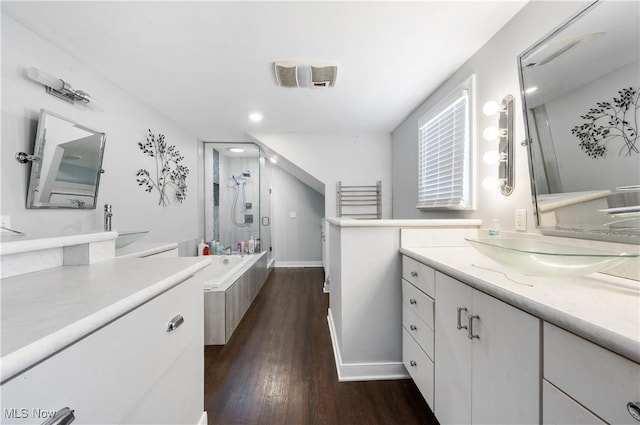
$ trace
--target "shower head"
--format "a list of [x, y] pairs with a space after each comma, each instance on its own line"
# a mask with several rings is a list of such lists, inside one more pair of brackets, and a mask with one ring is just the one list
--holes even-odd
[[250, 175], [250, 171], [244, 171], [246, 172], [242, 172], [242, 177], [248, 178], [252, 177]]

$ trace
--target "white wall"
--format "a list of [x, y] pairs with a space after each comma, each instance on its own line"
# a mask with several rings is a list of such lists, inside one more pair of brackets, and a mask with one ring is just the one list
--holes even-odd
[[391, 198], [392, 178], [390, 157], [391, 153], [390, 135], [377, 133], [363, 134], [323, 133], [283, 133], [279, 134], [251, 134], [253, 138], [289, 160], [311, 175], [325, 184], [325, 217], [336, 217], [336, 182], [341, 181], [346, 185], [371, 185], [381, 179], [383, 183], [383, 218], [391, 218]]
[[[278, 167], [274, 167], [274, 178], [272, 198], [274, 206], [273, 228], [274, 234], [274, 256], [277, 266], [322, 266], [322, 261], [321, 221], [324, 216], [325, 202], [324, 196], [312, 189], [290, 174]], [[295, 218], [290, 217], [291, 212], [295, 213]]]
[[[514, 208], [526, 208], [528, 212], [528, 231], [534, 231], [534, 226], [528, 165], [526, 149], [519, 144], [525, 137], [517, 67], [517, 56], [585, 6], [587, 2], [530, 2], [471, 58], [448, 79], [392, 132], [393, 208], [393, 218], [480, 218], [486, 223], [495, 218], [499, 219], [504, 230], [514, 230]], [[415, 208], [417, 197], [418, 119], [474, 72], [476, 76], [476, 125], [474, 130], [476, 154], [476, 180], [477, 210], [473, 212], [423, 212]], [[482, 130], [488, 126], [497, 124], [496, 117], [487, 117], [482, 114], [482, 106], [489, 100], [501, 100], [507, 93], [516, 96], [515, 145], [515, 191], [508, 197], [504, 197], [497, 191], [488, 191], [482, 188], [481, 181], [488, 176], [497, 176], [497, 165], [485, 165], [482, 160], [483, 153], [496, 148], [482, 139]], [[437, 67], [437, 57], [433, 64]]]
[[[199, 155], [196, 137], [173, 123], [100, 75], [2, 13], [2, 81], [1, 214], [10, 215], [13, 228], [32, 233], [47, 231], [61, 232], [101, 230], [103, 217], [102, 205], [109, 203], [113, 205], [113, 228], [123, 230], [150, 230], [145, 241], [170, 241], [177, 242], [201, 237], [202, 231], [202, 205], [198, 198], [201, 180]], [[107, 138], [103, 167], [106, 171], [101, 178], [97, 209], [80, 211], [72, 210], [29, 210], [25, 208], [29, 166], [19, 164], [13, 157], [17, 151], [32, 152], [40, 108], [48, 110], [105, 133]], [[146, 134], [147, 129], [165, 134], [167, 143], [175, 146], [185, 158], [183, 162], [189, 169], [187, 198], [183, 203], [164, 207], [158, 206], [158, 192], [146, 193], [136, 182], [137, 169], [155, 167], [153, 160], [142, 154], [137, 145]], [[105, 109], [102, 113], [79, 105], [73, 105], [45, 93], [44, 87], [24, 77], [24, 68], [34, 66], [52, 75], [66, 79], [77, 89], [85, 90], [101, 102]]]

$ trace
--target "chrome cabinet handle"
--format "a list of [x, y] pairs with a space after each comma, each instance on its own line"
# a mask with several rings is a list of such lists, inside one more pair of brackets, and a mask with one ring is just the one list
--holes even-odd
[[417, 330], [417, 326], [412, 324], [411, 326], [410, 324], [410, 330], [415, 331]]
[[463, 326], [461, 323], [461, 313], [462, 311], [466, 312], [468, 311], [467, 308], [463, 307], [457, 307], [457, 329], [459, 330], [463, 329], [467, 329], [467, 326]]
[[413, 360], [410, 361], [410, 366], [415, 367], [417, 366], [417, 363]]
[[412, 299], [409, 300], [410, 304], [414, 305], [417, 304], [417, 300], [412, 298]]
[[627, 409], [629, 413], [636, 421], [640, 421], [640, 403], [638, 402], [629, 402], [627, 405]]
[[416, 271], [412, 271], [411, 270], [410, 275], [415, 278], [416, 276], [417, 278], [418, 274]]
[[167, 332], [171, 332], [175, 330], [184, 323], [184, 319], [182, 315], [178, 315], [176, 316], [170, 320], [167, 326]]
[[473, 332], [473, 320], [475, 319], [479, 319], [479, 316], [477, 315], [471, 315], [473, 316], [469, 316], [468, 339], [479, 339], [479, 335], [474, 335]]
[[64, 407], [56, 412], [54, 416], [46, 420], [42, 425], [66, 425], [71, 423], [75, 420], [74, 411], [68, 407]]

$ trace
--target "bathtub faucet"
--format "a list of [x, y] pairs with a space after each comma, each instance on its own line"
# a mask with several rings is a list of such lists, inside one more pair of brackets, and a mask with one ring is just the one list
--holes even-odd
[[105, 204], [104, 207], [104, 231], [111, 231], [112, 229], [112, 218], [113, 214], [112, 211], [112, 205], [110, 204]]

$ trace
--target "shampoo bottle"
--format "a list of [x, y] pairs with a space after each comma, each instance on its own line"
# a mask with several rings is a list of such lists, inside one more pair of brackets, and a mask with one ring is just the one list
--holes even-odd
[[249, 242], [249, 253], [252, 254], [255, 252], [255, 239], [251, 235]]
[[207, 246], [204, 242], [204, 240], [200, 240], [202, 241], [198, 244], [198, 249], [197, 247], [198, 252], [198, 256], [202, 256], [204, 252], [204, 248]]

